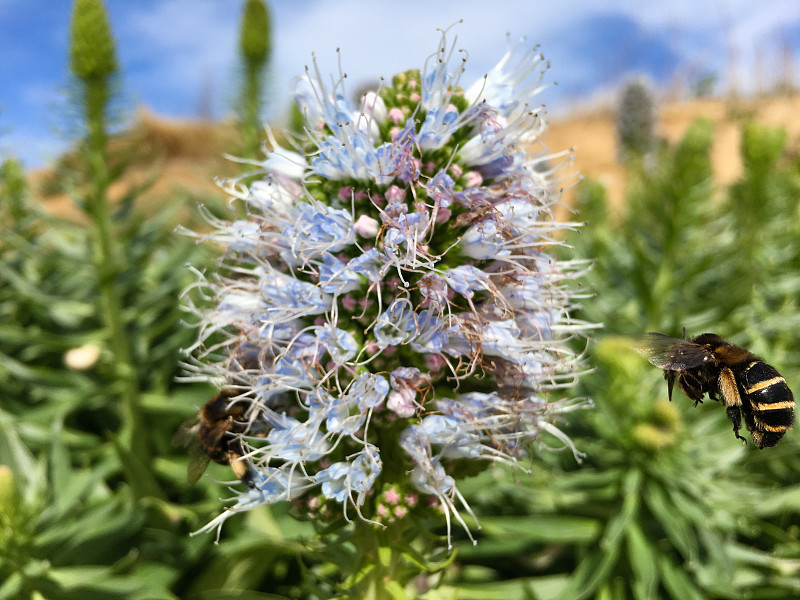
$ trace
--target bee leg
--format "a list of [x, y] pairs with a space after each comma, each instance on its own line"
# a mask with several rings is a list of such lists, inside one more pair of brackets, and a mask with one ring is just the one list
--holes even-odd
[[689, 373], [683, 372], [678, 378], [678, 383], [679, 387], [690, 399], [694, 401], [695, 408], [700, 402], [701, 404], [704, 393], [699, 380]]
[[664, 377], [668, 383], [668, 398], [671, 403], [672, 400], [672, 394], [676, 375], [674, 371], [668, 370], [664, 370]]
[[738, 434], [741, 427], [741, 411], [742, 403], [734, 375], [728, 367], [723, 367], [719, 375], [718, 384], [719, 390], [722, 394], [723, 402], [726, 407], [726, 412], [733, 425], [735, 437], [746, 443], [746, 439]]
[[240, 481], [252, 489], [255, 485], [253, 481], [254, 469], [245, 456], [245, 450], [240, 438], [234, 437], [227, 441], [227, 448], [226, 457], [233, 472]]
[[728, 418], [733, 424], [733, 428], [734, 434], [737, 439], [742, 440], [745, 445], [747, 440], [738, 433], [741, 428], [741, 411], [739, 407], [733, 406], [729, 406], [726, 410]]

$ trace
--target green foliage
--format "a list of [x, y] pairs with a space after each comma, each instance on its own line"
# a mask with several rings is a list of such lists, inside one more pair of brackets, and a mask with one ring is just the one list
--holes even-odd
[[27, 188], [24, 171], [21, 164], [12, 158], [4, 161], [0, 167], [0, 184], [3, 188], [0, 192], [7, 200], [7, 222], [18, 224], [22, 222], [25, 211], [26, 194]]
[[[784, 351], [797, 317], [797, 245], [800, 235], [796, 213], [798, 166], [783, 163], [785, 135], [750, 123], [745, 125], [742, 146], [745, 175], [724, 194], [714, 189], [708, 155], [712, 133], [709, 123], [697, 122], [675, 149], [663, 152], [654, 172], [633, 172], [629, 202], [613, 236], [589, 224], [575, 243], [597, 253], [598, 269], [589, 277], [597, 297], [584, 310], [589, 319], [603, 319], [607, 336], [653, 330], [679, 336], [684, 325], [689, 336], [712, 330], [764, 355], [791, 381], [800, 373], [800, 358]], [[614, 338], [603, 338], [592, 353], [597, 371], [582, 382], [598, 408], [584, 423], [592, 435], [583, 443], [593, 463], [598, 456], [604, 475], [620, 470], [641, 478], [636, 513], [630, 518], [625, 511], [628, 493], [620, 482], [617, 493], [626, 496], [604, 520], [607, 532], [623, 517], [630, 520], [623, 528], [628, 559], [620, 559], [599, 579], [597, 590], [612, 589], [615, 578], [629, 572], [628, 595], [644, 598], [656, 596], [685, 597], [730, 597], [775, 595], [800, 585], [799, 565], [776, 557], [797, 554], [796, 535], [763, 523], [763, 504], [781, 480], [764, 475], [770, 468], [787, 472], [786, 456], [797, 453], [791, 433], [776, 449], [738, 448], [722, 409], [710, 401], [696, 409], [678, 392], [672, 406], [662, 401], [665, 386], [657, 369], [620, 347], [607, 351]], [[672, 428], [653, 423], [653, 413], [662, 403], [684, 421], [674, 443], [663, 444]], [[586, 557], [570, 580], [581, 588], [589, 582], [579, 577], [583, 563], [595, 575], [602, 565]], [[651, 555], [658, 572], [637, 571], [635, 556]], [[764, 302], [782, 316], [767, 326]], [[598, 201], [596, 193], [583, 199], [591, 212]], [[609, 448], [628, 445], [616, 460]]]
[[581, 379], [581, 391], [594, 400], [595, 410], [573, 413], [566, 429], [587, 458], [578, 466], [569, 458], [547, 453], [536, 456], [534, 477], [506, 477], [499, 470], [484, 473], [463, 490], [480, 516], [484, 535], [477, 547], [459, 549], [459, 570], [445, 579], [460, 588], [459, 598], [528, 597], [543, 599], [616, 598], [794, 598], [800, 588], [800, 451], [793, 431], [776, 447], [761, 451], [738, 443], [721, 406], [708, 400], [696, 408], [677, 388], [670, 404], [662, 373], [632, 351], [630, 334], [657, 330], [674, 336], [714, 331], [755, 351], [775, 365], [795, 389], [800, 377], [800, 358], [795, 337], [800, 313], [797, 267], [800, 263], [800, 169], [785, 153], [785, 134], [750, 123], [743, 124], [742, 151], [744, 174], [727, 190], [714, 187], [709, 155], [713, 132], [709, 122], [698, 121], [675, 147], [662, 149], [647, 170], [630, 163], [629, 194], [623, 213], [609, 215], [602, 187], [591, 181], [583, 185], [578, 202], [586, 226], [569, 240], [578, 255], [596, 259], [587, 281], [594, 296], [585, 302], [579, 316], [605, 325], [601, 336], [591, 345], [588, 359], [595, 371]]
[[703, 73], [693, 79], [690, 83], [690, 92], [693, 97], [702, 98], [706, 98], [712, 96], [717, 86], [719, 77], [715, 72], [708, 71], [710, 72]]
[[[137, 557], [142, 548], [141, 534], [146, 510], [136, 504], [128, 488], [111, 489], [106, 482], [107, 468], [99, 467], [93, 471], [72, 468], [72, 456], [61, 438], [61, 423], [55, 423], [51, 429], [50, 446], [38, 461], [16, 435], [14, 419], [5, 416], [0, 420], [3, 442], [0, 452], [0, 496], [0, 582], [0, 598], [24, 599], [29, 598], [174, 598], [167, 587], [177, 576], [176, 568], [159, 562], [157, 555]], [[140, 576], [130, 575], [135, 564]]]
[[[708, 243], [709, 228], [722, 227], [717, 219], [720, 209], [714, 206], [712, 174], [709, 153], [714, 131], [710, 122], [698, 121], [689, 129], [684, 138], [674, 149], [664, 151], [652, 169], [644, 170], [631, 167], [629, 195], [622, 224], [612, 225], [614, 233], [602, 232], [595, 238], [591, 221], [576, 240], [578, 255], [596, 257], [597, 263], [591, 282], [610, 282], [585, 309], [586, 316], [605, 325], [606, 332], [626, 334], [661, 327], [678, 334], [684, 325], [693, 330], [697, 314], [692, 307], [700, 305], [702, 311], [720, 311], [711, 295], [726, 281], [726, 263], [718, 260], [717, 249]], [[578, 199], [579, 205], [598, 203], [597, 192], [592, 197]], [[688, 303], [686, 290], [697, 290], [701, 297]], [[703, 318], [713, 320], [725, 315], [713, 314]], [[583, 254], [590, 249], [594, 254]]]
[[[191, 409], [193, 400], [173, 397], [180, 349], [191, 338], [181, 325], [178, 295], [188, 280], [182, 265], [189, 259], [203, 261], [190, 241], [176, 238], [166, 226], [166, 214], [147, 220], [117, 213], [112, 218], [124, 265], [114, 283], [123, 308], [123, 325], [133, 350], [139, 417], [146, 424], [135, 446], [147, 445], [148, 453], [134, 452], [118, 439], [127, 415], [120, 401], [125, 385], [109, 343], [106, 323], [97, 309], [98, 266], [92, 257], [91, 229], [52, 217], [38, 207], [16, 169], [4, 168], [0, 196], [0, 213], [6, 226], [0, 233], [0, 381], [4, 391], [0, 414], [0, 465], [5, 465], [3, 541], [0, 545], [0, 598], [172, 598], [168, 588], [178, 583], [182, 569], [198, 564], [197, 549], [209, 546], [210, 540], [183, 541], [194, 513], [169, 502], [192, 497], [188, 490], [175, 489], [175, 473], [149, 457], [171, 455], [169, 440], [178, 423]], [[76, 362], [69, 353], [94, 349], [94, 358]], [[217, 496], [206, 486], [194, 499]]]

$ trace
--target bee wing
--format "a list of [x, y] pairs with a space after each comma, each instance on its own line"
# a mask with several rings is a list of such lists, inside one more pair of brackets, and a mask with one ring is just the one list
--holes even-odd
[[187, 446], [196, 438], [199, 424], [197, 415], [194, 415], [182, 423], [181, 425], [172, 438], [171, 442], [173, 447], [183, 446]]
[[703, 346], [685, 339], [671, 337], [660, 333], [650, 332], [636, 338], [633, 345], [635, 350], [652, 364], [662, 369], [674, 371], [688, 369], [699, 366], [711, 357], [711, 353]]
[[189, 456], [189, 461], [187, 471], [187, 482], [190, 486], [196, 484], [207, 468], [210, 462], [210, 458], [200, 445], [199, 443], [193, 443], [190, 447]]

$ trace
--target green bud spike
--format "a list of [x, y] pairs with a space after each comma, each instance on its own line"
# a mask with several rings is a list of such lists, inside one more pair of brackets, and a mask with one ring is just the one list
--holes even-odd
[[242, 18], [240, 44], [241, 54], [250, 65], [261, 65], [265, 63], [271, 51], [271, 19], [266, 5], [263, 0], [247, 0]]
[[114, 42], [109, 24], [105, 7], [102, 0], [76, 0], [73, 9], [71, 28], [70, 59], [71, 69], [78, 78], [85, 80], [102, 80], [115, 73], [118, 69]]

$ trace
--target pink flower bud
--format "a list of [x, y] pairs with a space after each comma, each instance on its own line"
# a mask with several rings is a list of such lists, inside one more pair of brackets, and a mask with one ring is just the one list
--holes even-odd
[[377, 234], [379, 227], [379, 222], [375, 219], [366, 215], [361, 215], [356, 221], [353, 226], [354, 229], [357, 234], [363, 237], [373, 238]]
[[468, 171], [465, 176], [466, 181], [465, 184], [467, 188], [472, 188], [481, 186], [483, 182], [483, 178], [479, 172], [475, 171]]
[[399, 202], [403, 202], [405, 198], [406, 194], [405, 190], [395, 185], [392, 185], [387, 189], [386, 194], [386, 200], [391, 203]]
[[[387, 116], [390, 121], [395, 124], [398, 125], [403, 122], [405, 118], [401, 109], [397, 107], [393, 107], [395, 108], [390, 109]], [[397, 134], [393, 134], [393, 136]], [[399, 134], [399, 128], [398, 131]]]

